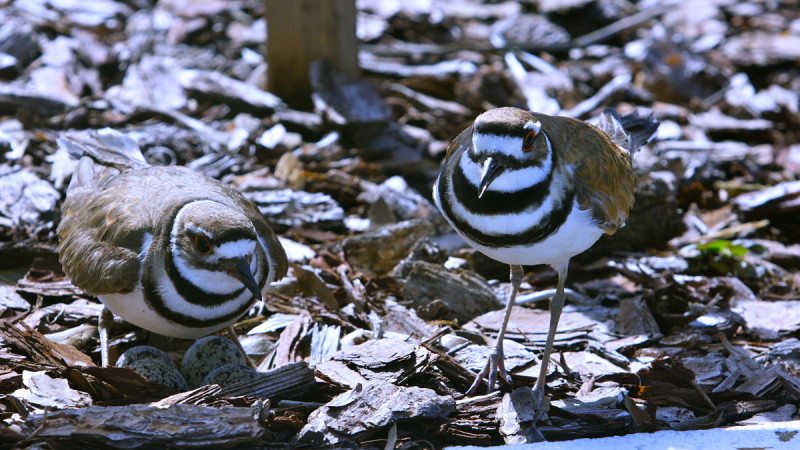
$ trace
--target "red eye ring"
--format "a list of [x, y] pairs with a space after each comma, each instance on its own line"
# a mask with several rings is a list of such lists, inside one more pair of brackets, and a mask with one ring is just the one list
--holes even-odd
[[535, 143], [535, 139], [537, 135], [536, 131], [531, 131], [526, 134], [523, 140], [522, 150], [526, 153], [532, 151]]
[[194, 238], [194, 243], [195, 247], [200, 254], [206, 255], [210, 254], [213, 250], [212, 245], [207, 236], [201, 233], [197, 233]]

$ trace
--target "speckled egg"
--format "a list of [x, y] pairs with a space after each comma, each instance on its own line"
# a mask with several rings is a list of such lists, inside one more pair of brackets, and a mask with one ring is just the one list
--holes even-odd
[[189, 348], [185, 354], [181, 364], [181, 372], [191, 388], [195, 388], [199, 386], [203, 385], [203, 379], [214, 370], [222, 366], [229, 364], [233, 364], [246, 365], [246, 359], [235, 343], [223, 337], [217, 336], [208, 336], [198, 340]]
[[163, 351], [152, 346], [144, 345], [132, 347], [125, 351], [117, 360], [115, 364], [116, 367], [128, 367], [129, 364], [139, 359], [148, 358], [154, 358], [163, 360], [166, 363], [173, 363], [172, 359]]
[[174, 363], [165, 353], [153, 347], [145, 346], [138, 346], [130, 349], [121, 355], [116, 364], [117, 367], [128, 367], [152, 382], [160, 384], [179, 391], [186, 391], [188, 387], [187, 383]]
[[244, 381], [251, 381], [259, 377], [261, 375], [255, 369], [246, 365], [236, 364], [226, 364], [226, 365], [216, 368], [203, 379], [200, 385], [217, 384], [221, 386], [226, 386]]

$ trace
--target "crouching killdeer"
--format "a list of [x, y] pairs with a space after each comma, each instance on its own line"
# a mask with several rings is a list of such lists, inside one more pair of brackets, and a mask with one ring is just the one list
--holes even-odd
[[539, 376], [533, 391], [538, 413], [545, 416], [544, 388], [548, 365], [557, 326], [564, 302], [564, 285], [570, 258], [588, 249], [605, 233], [612, 234], [624, 224], [633, 204], [635, 179], [630, 155], [649, 139], [659, 125], [655, 119], [634, 114], [620, 118], [609, 109], [602, 115], [597, 126], [569, 118], [533, 113], [514, 108], [498, 108], [486, 112], [477, 117], [474, 123], [455, 138], [448, 149], [445, 161], [433, 189], [435, 203], [452, 226], [470, 245], [493, 259], [510, 265], [511, 290], [495, 348], [482, 372], [476, 378], [466, 395], [473, 393], [488, 374], [488, 390], [493, 390], [497, 375], [510, 384], [510, 378], [504, 368], [502, 342], [514, 301], [523, 276], [522, 265], [548, 264], [558, 272], [558, 286], [550, 305], [551, 318]]
[[[99, 298], [105, 307], [99, 322], [102, 365], [108, 366], [107, 325], [111, 317], [108, 311], [141, 328], [165, 336], [183, 338], [197, 338], [233, 325], [263, 294], [272, 282], [280, 279], [287, 273], [287, 260], [284, 250], [257, 208], [233, 188], [184, 167], [148, 167], [134, 143], [127, 167], [120, 172], [94, 163], [90, 156], [83, 156], [77, 164], [62, 209], [62, 219], [58, 227], [60, 260], [65, 272], [76, 286]], [[127, 138], [111, 130], [101, 130], [95, 137], [116, 143]], [[59, 142], [72, 150], [81, 147], [81, 143], [66, 139]], [[109, 149], [110, 159], [119, 162], [120, 149]]]

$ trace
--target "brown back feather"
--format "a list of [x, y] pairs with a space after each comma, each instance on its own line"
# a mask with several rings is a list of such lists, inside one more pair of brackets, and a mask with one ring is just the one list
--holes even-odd
[[606, 233], [612, 234], [623, 225], [633, 205], [635, 185], [635, 175], [632, 167], [630, 153], [614, 144], [608, 136], [596, 127], [588, 123], [570, 118], [532, 113], [542, 124], [542, 130], [546, 132], [558, 157], [559, 166], [563, 172], [571, 176], [579, 204], [582, 209], [589, 209]]
[[447, 148], [445, 158], [443, 164], [446, 165], [450, 158], [460, 149], [466, 148], [471, 145], [471, 141], [473, 132], [473, 126], [471, 125], [465, 129], [455, 138], [451, 142]]

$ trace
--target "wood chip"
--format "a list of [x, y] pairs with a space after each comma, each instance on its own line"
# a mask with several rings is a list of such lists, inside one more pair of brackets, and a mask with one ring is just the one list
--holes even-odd
[[206, 385], [193, 390], [171, 396], [154, 403], [157, 407], [178, 404], [208, 405], [223, 402], [227, 399], [245, 397], [275, 400], [302, 398], [314, 385], [313, 371], [303, 361], [289, 364], [261, 373], [253, 380], [246, 380], [223, 387], [216, 385]]
[[72, 408], [88, 406], [92, 404], [91, 397], [87, 393], [78, 391], [69, 387], [67, 380], [62, 378], [52, 378], [43, 371], [39, 372], [23, 371], [22, 376], [22, 382], [25, 387], [12, 393], [15, 397], [24, 400], [40, 408]]
[[430, 389], [414, 387], [399, 387], [386, 382], [375, 381], [341, 394], [322, 407], [311, 414], [307, 423], [294, 439], [295, 444], [316, 446], [343, 445], [353, 441], [363, 432], [379, 427], [386, 427], [400, 420], [423, 419], [444, 419], [455, 410], [455, 402], [452, 397], [440, 396]]
[[63, 367], [75, 365], [94, 366], [92, 359], [75, 348], [71, 346], [51, 342], [41, 334], [22, 325], [20, 326], [0, 321], [0, 335], [11, 348], [28, 358], [28, 361], [48, 367]]
[[121, 448], [178, 446], [207, 447], [243, 445], [258, 445], [265, 432], [259, 422], [259, 409], [236, 407], [215, 408], [203, 406], [181, 404], [162, 407], [143, 405], [132, 405], [121, 407], [107, 407], [93, 406], [81, 409], [68, 409], [32, 415], [28, 419], [25, 424], [38, 432], [30, 439], [35, 442], [56, 442], [68, 446], [83, 444]]

